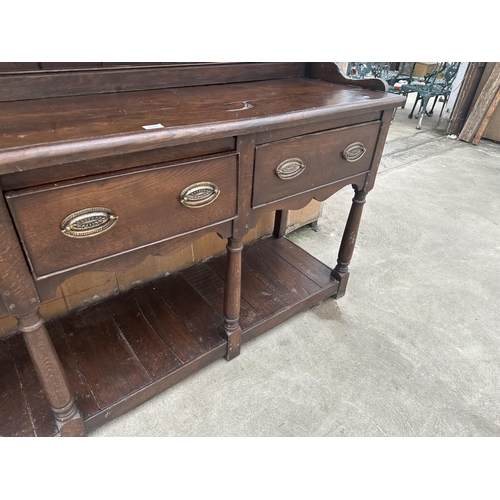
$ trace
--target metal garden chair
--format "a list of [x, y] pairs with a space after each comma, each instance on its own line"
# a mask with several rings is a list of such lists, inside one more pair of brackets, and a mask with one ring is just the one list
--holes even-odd
[[401, 87], [400, 82], [411, 83], [413, 78], [413, 74], [415, 63], [413, 62], [401, 62], [397, 71], [391, 72], [385, 75], [380, 76], [387, 81], [389, 88], [389, 92], [396, 93], [401, 93]]
[[349, 62], [348, 65], [347, 76], [354, 79], [375, 78], [383, 78], [385, 79], [383, 75], [389, 75], [391, 62]]
[[383, 78], [388, 84], [389, 88], [389, 92], [400, 93], [398, 83], [401, 81], [411, 82], [414, 65], [414, 62], [405, 62], [399, 63], [399, 69], [394, 71], [390, 69], [392, 63], [388, 62], [350, 62], [348, 65], [348, 72], [347, 76], [354, 79], [373, 78]]
[[[400, 93], [407, 95], [413, 92], [417, 93], [414, 105], [408, 117], [412, 118], [418, 102], [420, 106], [418, 113], [414, 116], [419, 120], [416, 128], [421, 129], [424, 115], [432, 116], [437, 99], [442, 97], [444, 103], [443, 110], [450, 94], [452, 84], [456, 76], [460, 63], [456, 62], [451, 63], [446, 62], [437, 64], [434, 70], [428, 75], [424, 79], [422, 83], [414, 83], [401, 86]], [[434, 98], [432, 108], [428, 110], [429, 101]]]
[[[400, 82], [411, 82], [415, 63], [413, 62], [403, 62], [399, 63], [398, 70], [394, 71], [390, 70], [391, 62], [350, 62], [348, 65], [347, 76], [354, 79], [373, 78], [383, 78], [387, 83], [389, 92], [398, 94], [402, 93]], [[393, 118], [394, 118], [397, 108], [393, 110]], [[404, 108], [405, 104], [400, 107]]]

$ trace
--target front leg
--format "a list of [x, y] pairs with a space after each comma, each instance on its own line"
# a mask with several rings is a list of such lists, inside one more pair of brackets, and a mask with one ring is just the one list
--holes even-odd
[[345, 293], [346, 288], [349, 276], [349, 272], [348, 267], [352, 258], [360, 223], [363, 207], [366, 200], [366, 192], [362, 190], [358, 190], [354, 185], [355, 195], [352, 201], [352, 205], [344, 231], [340, 247], [336, 266], [332, 271], [331, 275], [339, 282], [339, 287], [337, 293], [333, 296], [337, 299], [342, 297]]
[[224, 333], [227, 340], [227, 351], [226, 358], [228, 361], [239, 355], [240, 351], [242, 332], [239, 322], [241, 289], [241, 254], [243, 247], [242, 240], [237, 238], [229, 238], [227, 246], [227, 261], [226, 276], [224, 294]]
[[43, 317], [39, 314], [40, 300], [11, 221], [3, 197], [0, 196], [0, 296], [11, 316], [17, 317], [19, 331], [21, 331], [46, 397], [55, 417], [61, 436], [80, 436], [85, 435], [85, 428], [83, 422], [70, 391], [68, 383], [61, 363], [45, 327]]
[[84, 425], [71, 393], [63, 368], [45, 327], [43, 317], [37, 311], [27, 316], [18, 318], [18, 328], [22, 333], [36, 371], [56, 420], [61, 436], [86, 436], [86, 431]]

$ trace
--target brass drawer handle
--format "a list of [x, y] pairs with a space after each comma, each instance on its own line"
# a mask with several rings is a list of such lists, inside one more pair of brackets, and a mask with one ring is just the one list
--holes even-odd
[[185, 206], [189, 208], [201, 208], [207, 206], [216, 200], [220, 193], [219, 188], [214, 184], [210, 182], [199, 182], [186, 187], [180, 194], [180, 202]]
[[99, 207], [92, 207], [75, 212], [67, 216], [61, 223], [61, 232], [66, 236], [74, 238], [85, 238], [94, 236], [108, 230], [117, 222], [118, 218], [113, 211], [107, 208]]
[[284, 180], [292, 179], [298, 176], [305, 170], [306, 166], [302, 160], [298, 158], [292, 158], [284, 161], [280, 163], [276, 169], [276, 175]]
[[362, 158], [366, 151], [366, 149], [361, 142], [355, 142], [346, 147], [342, 153], [343, 158], [350, 162], [355, 162]]

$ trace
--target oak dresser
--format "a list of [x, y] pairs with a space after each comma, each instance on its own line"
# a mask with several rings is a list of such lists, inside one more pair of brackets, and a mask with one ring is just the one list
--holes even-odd
[[[298, 63], [152, 64], [47, 65], [35, 62], [33, 67], [4, 64], [0, 73], [0, 295], [0, 316], [15, 316], [20, 332], [0, 341], [0, 436], [79, 436], [132, 409], [220, 357], [230, 360], [239, 354], [241, 345], [323, 299], [344, 296], [363, 205], [374, 181], [394, 109], [403, 103], [403, 98], [389, 93], [383, 80], [346, 80], [335, 63]], [[58, 286], [70, 277], [87, 270], [102, 271], [131, 267], [153, 253], [168, 255], [209, 232], [227, 240], [227, 253], [45, 323], [39, 311], [40, 303], [52, 299]], [[333, 271], [284, 237], [285, 211], [299, 209], [315, 199], [321, 202], [349, 184], [355, 195]], [[268, 212], [276, 213], [274, 235], [243, 247], [242, 238]]]

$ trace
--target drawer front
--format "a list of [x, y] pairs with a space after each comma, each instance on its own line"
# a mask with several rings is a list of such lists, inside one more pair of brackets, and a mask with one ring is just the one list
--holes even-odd
[[6, 197], [33, 269], [37, 277], [43, 276], [157, 242], [235, 217], [237, 202], [237, 154], [201, 160], [165, 167], [158, 167], [138, 172], [126, 173], [37, 190], [22, 190], [8, 193]]
[[314, 189], [369, 170], [377, 141], [381, 122], [377, 122], [347, 127], [257, 146], [256, 153], [252, 205], [256, 207]]

